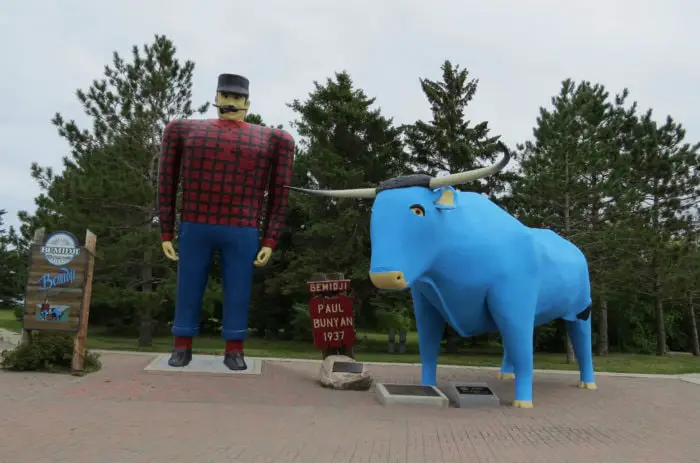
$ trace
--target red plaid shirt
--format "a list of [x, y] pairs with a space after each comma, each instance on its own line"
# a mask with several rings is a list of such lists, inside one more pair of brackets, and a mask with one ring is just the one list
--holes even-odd
[[211, 224], [250, 227], [258, 227], [267, 190], [268, 202], [265, 215], [267, 220], [262, 245], [274, 248], [281, 232], [287, 209], [288, 189], [284, 187], [291, 184], [294, 149], [294, 139], [285, 131], [242, 122], [213, 119], [209, 120], [176, 120], [169, 123], [164, 130], [159, 170], [159, 183], [158, 194], [161, 237], [163, 241], [171, 241], [173, 237], [176, 197], [180, 175], [182, 176], [183, 199], [181, 221]]

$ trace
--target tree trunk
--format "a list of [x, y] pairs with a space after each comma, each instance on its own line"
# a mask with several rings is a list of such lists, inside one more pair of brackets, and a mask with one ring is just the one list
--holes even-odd
[[[598, 327], [597, 356], [606, 356], [609, 352], [608, 315], [608, 301], [604, 296], [600, 301], [600, 310], [597, 315], [598, 319]], [[591, 211], [590, 228], [594, 235], [597, 236], [597, 241], [600, 242], [600, 194], [598, 190], [599, 181], [598, 176], [594, 171], [591, 176], [591, 199], [590, 197]], [[597, 287], [601, 294], [605, 294], [605, 277], [601, 277], [601, 272], [597, 272], [598, 280], [604, 282]], [[606, 264], [601, 262], [605, 259], [601, 259], [600, 251], [596, 251], [599, 263], [598, 265], [606, 266]]]
[[666, 337], [663, 302], [661, 277], [656, 268], [655, 270], [654, 285], [655, 311], [657, 328], [657, 355], [662, 356], [666, 355]]
[[688, 294], [688, 308], [690, 319], [691, 330], [692, 350], [693, 355], [700, 356], [700, 341], [698, 331], [697, 322], [693, 300], [692, 295]]
[[[564, 209], [563, 213], [564, 219], [564, 232], [567, 239], [571, 236], [571, 222], [570, 215], [571, 201], [569, 192], [567, 191], [564, 195]], [[566, 337], [566, 363], [571, 364], [575, 362], [575, 358], [572, 344], [567, 330]], [[568, 150], [565, 154], [565, 183], [567, 189], [569, 186], [569, 175], [568, 154]]]
[[[148, 347], [152, 346], [154, 326], [153, 319], [153, 302], [150, 296], [153, 292], [153, 249], [147, 244], [143, 254], [143, 263], [141, 267], [141, 291], [149, 295], [145, 298], [148, 302], [141, 310], [139, 337], [139, 345], [143, 347]], [[160, 144], [156, 140], [152, 145], [153, 147], [148, 177], [152, 185], [157, 189], [158, 181], [158, 174], [160, 154]], [[153, 218], [158, 216], [158, 212], [157, 203], [152, 203], [145, 218], [144, 231], [147, 237], [153, 227]]]
[[[459, 338], [457, 334], [451, 327], [447, 327], [446, 351], [450, 354], [454, 354], [458, 353], [459, 349], [458, 348], [458, 344]], [[473, 340], [475, 337], [470, 338]]]
[[597, 355], [604, 356], [609, 353], [608, 319], [608, 302], [606, 299], [602, 299], [598, 316], [598, 324], [599, 322], [598, 330]]
[[[153, 333], [152, 312], [152, 308], [149, 301], [146, 306], [141, 308], [140, 326], [139, 335], [139, 346], [152, 346]], [[148, 248], [144, 251], [144, 260], [141, 269], [141, 276], [142, 282], [141, 289], [143, 293], [149, 294], [153, 292], [153, 282], [152, 253], [152, 249]]]
[[[666, 354], [666, 336], [664, 315], [663, 298], [662, 292], [663, 286], [661, 271], [660, 253], [664, 247], [662, 241], [655, 240], [652, 257], [651, 268], [653, 280], [653, 292], [657, 330], [657, 355], [662, 356]], [[653, 184], [653, 190], [654, 194], [651, 209], [652, 229], [658, 236], [661, 232], [661, 225], [659, 207], [659, 180], [655, 178]]]
[[572, 364], [576, 361], [575, 356], [570, 338], [567, 331], [566, 338], [566, 361], [568, 364]]

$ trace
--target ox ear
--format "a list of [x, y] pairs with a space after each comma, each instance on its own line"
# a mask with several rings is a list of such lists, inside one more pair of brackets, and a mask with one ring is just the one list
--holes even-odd
[[457, 196], [456, 191], [453, 187], [444, 187], [435, 190], [436, 198], [434, 203], [437, 209], [444, 210], [456, 209], [457, 200]]

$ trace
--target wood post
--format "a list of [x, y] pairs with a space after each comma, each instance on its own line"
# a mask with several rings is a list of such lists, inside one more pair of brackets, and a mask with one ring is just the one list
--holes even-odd
[[75, 373], [81, 373], [84, 369], [85, 346], [86, 342], [90, 309], [92, 286], [92, 282], [94, 273], [94, 269], [96, 246], [96, 235], [87, 229], [84, 249], [89, 253], [87, 268], [85, 276], [85, 284], [82, 301], [80, 318], [78, 330], [74, 340], [74, 349], [72, 361], [72, 371]]

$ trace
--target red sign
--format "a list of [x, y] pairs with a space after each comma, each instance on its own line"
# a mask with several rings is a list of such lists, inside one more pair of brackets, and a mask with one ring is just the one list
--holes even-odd
[[350, 290], [350, 280], [330, 280], [328, 281], [312, 281], [307, 283], [307, 288], [309, 292], [313, 294], [318, 293], [326, 293], [331, 292], [336, 293], [345, 292]]
[[353, 315], [353, 305], [352, 298], [344, 295], [340, 295], [332, 297], [315, 296], [309, 301], [310, 316], [312, 324], [314, 343], [315, 347], [321, 350], [344, 347], [349, 348], [355, 345], [356, 342]]

